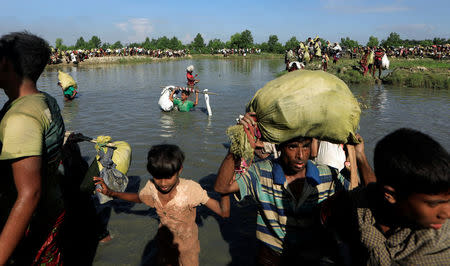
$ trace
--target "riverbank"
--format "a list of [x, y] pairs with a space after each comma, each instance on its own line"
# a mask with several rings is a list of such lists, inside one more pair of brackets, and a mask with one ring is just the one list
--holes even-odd
[[[382, 71], [381, 80], [378, 77], [378, 69], [375, 73], [375, 78], [368, 72], [364, 77], [362, 73], [362, 69], [359, 65], [359, 59], [341, 59], [334, 65], [331, 60], [328, 64], [328, 72], [337, 76], [349, 84], [363, 84], [372, 85], [376, 83], [381, 83], [399, 86], [444, 89], [450, 89], [450, 60], [445, 60], [439, 61], [431, 59], [402, 59], [392, 58], [390, 61], [390, 69]], [[322, 65], [321, 61], [317, 59], [310, 63], [304, 68], [310, 70], [320, 70]], [[277, 75], [278, 77], [288, 72], [282, 71]]]
[[[260, 53], [262, 54], [247, 54], [245, 57], [241, 55], [229, 55], [225, 57], [221, 54], [195, 54], [189, 55], [182, 57], [169, 57], [159, 58], [147, 56], [116, 56], [94, 57], [90, 58], [78, 63], [77, 66], [109, 65], [110, 64], [135, 64], [144, 63], [161, 62], [178, 60], [195, 59], [221, 59], [225, 60], [230, 59], [234, 60], [237, 59], [278, 59], [282, 60], [284, 56], [280, 54]], [[51, 65], [47, 65], [47, 68], [57, 68], [63, 66], [75, 66], [71, 63], [62, 62], [63, 63]]]

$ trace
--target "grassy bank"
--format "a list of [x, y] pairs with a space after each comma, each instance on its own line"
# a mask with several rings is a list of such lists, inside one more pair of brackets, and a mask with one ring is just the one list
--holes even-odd
[[[380, 78], [382, 83], [399, 86], [416, 87], [428, 88], [445, 89], [450, 89], [450, 60], [439, 61], [428, 59], [400, 59], [392, 58], [390, 61], [390, 73]], [[374, 84], [380, 80], [377, 79], [378, 75], [378, 71], [375, 72], [375, 79], [369, 72], [363, 77], [361, 68], [359, 65], [359, 59], [340, 59], [337, 64], [328, 63], [328, 72], [337, 76], [349, 84]], [[313, 70], [317, 70], [321, 69], [321, 62], [317, 60], [307, 64], [306, 69]], [[277, 74], [277, 77], [287, 73], [283, 71]]]
[[430, 59], [394, 59], [390, 61], [393, 71], [382, 79], [384, 83], [398, 86], [417, 87], [440, 89], [450, 89], [450, 61], [448, 60], [439, 61]]

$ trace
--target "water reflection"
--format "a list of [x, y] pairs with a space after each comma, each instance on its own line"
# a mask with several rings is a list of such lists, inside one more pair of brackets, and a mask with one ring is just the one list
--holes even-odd
[[64, 107], [63, 107], [61, 112], [63, 117], [66, 124], [71, 124], [74, 118], [76, 118], [79, 112], [79, 95], [77, 95], [77, 96], [74, 100], [70, 101], [64, 101]]

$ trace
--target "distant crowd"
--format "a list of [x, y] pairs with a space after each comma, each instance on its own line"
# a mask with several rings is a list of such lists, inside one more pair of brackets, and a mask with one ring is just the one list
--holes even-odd
[[96, 48], [94, 49], [83, 49], [63, 51], [58, 49], [52, 48], [51, 56], [48, 64], [71, 63], [76, 64], [90, 58], [96, 57], [119, 56], [147, 56], [156, 58], [177, 57], [184, 57], [188, 52], [187, 48], [182, 50], [160, 49], [152, 50], [139, 47], [123, 47], [125, 48], [109, 49]]

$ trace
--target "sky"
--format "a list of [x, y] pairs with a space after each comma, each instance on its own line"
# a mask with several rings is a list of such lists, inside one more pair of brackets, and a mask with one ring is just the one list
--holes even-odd
[[209, 0], [181, 1], [175, 0], [163, 1], [143, 0], [111, 1], [95, 0], [56, 1], [48, 0], [0, 0], [2, 14], [0, 18], [0, 35], [15, 31], [27, 30], [44, 38], [53, 46], [57, 38], [62, 38], [65, 45], [73, 45], [80, 36], [87, 41], [95, 34], [104, 42], [113, 43], [120, 40], [123, 44], [134, 42], [143, 42], [146, 37], [157, 38], [164, 36], [171, 37], [175, 36], [185, 44], [191, 42], [199, 32], [206, 41], [217, 38], [227, 42], [234, 33], [250, 30], [256, 43], [266, 42], [270, 35], [276, 35], [282, 44], [294, 36], [299, 40], [317, 36], [332, 42], [339, 41], [341, 37], [349, 37], [365, 45], [371, 35], [377, 37], [380, 41], [393, 32], [399, 33], [402, 39], [431, 39], [435, 37], [450, 38], [450, 0], [430, 0], [426, 1], [408, 0], [320, 0], [296, 1], [292, 0], [272, 1], [264, 0], [254, 1], [236, 0], [219, 1]]

